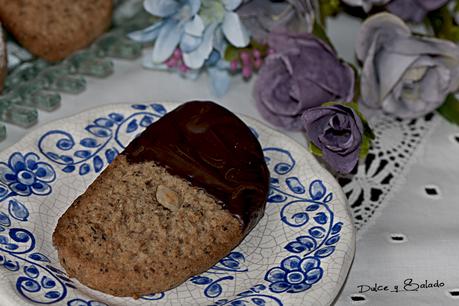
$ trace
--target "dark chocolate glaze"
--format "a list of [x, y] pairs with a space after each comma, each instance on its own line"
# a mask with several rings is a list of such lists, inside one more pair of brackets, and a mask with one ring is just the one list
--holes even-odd
[[180, 106], [149, 126], [142, 134], [130, 143], [122, 154], [126, 156], [128, 162], [133, 163], [152, 161], [164, 167], [173, 175], [179, 176], [189, 181], [192, 185], [205, 190], [219, 201], [221, 205], [241, 221], [244, 234], [248, 233], [258, 222], [264, 213], [269, 187], [269, 172], [264, 159], [263, 152], [259, 143], [251, 131], [241, 120], [228, 110], [212, 102], [191, 101]]

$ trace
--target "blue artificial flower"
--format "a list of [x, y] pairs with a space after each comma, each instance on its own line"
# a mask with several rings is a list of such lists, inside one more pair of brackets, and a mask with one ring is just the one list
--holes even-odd
[[[226, 61], [220, 57], [217, 59], [212, 59], [213, 56], [211, 55], [208, 62], [208, 69], [207, 69], [211, 85], [212, 92], [215, 96], [220, 97], [224, 96], [229, 89], [231, 81], [231, 77], [229, 72], [230, 70], [230, 63]], [[218, 52], [214, 51], [213, 54], [218, 54]]]
[[320, 259], [313, 257], [306, 257], [302, 259], [297, 256], [291, 256], [284, 259], [281, 263], [280, 267], [275, 267], [269, 270], [265, 276], [265, 280], [271, 283], [269, 287], [272, 292], [279, 293], [285, 292], [292, 293], [296, 293], [304, 291], [310, 288], [322, 278], [323, 274], [323, 270], [320, 266]]
[[27, 153], [24, 157], [21, 153], [17, 152], [10, 156], [8, 163], [0, 162], [0, 181], [5, 184], [16, 194], [23, 196], [28, 196], [33, 193], [39, 195], [48, 195], [51, 191], [50, 182], [54, 181], [56, 176], [52, 167], [48, 164], [44, 162], [40, 162], [37, 154], [31, 152]]
[[233, 45], [237, 47], [246, 47], [249, 42], [249, 36], [234, 10], [241, 4], [242, 0], [144, 0], [144, 9], [151, 14], [161, 18], [158, 22], [142, 30], [128, 34], [131, 39], [142, 42], [155, 41], [151, 60], [153, 64], [146, 64], [150, 68], [155, 68], [155, 64], [160, 66], [156, 68], [164, 68], [161, 64], [171, 56], [178, 46], [183, 54], [183, 61], [189, 69], [200, 69], [209, 57], [214, 48], [221, 52], [222, 38], [217, 36], [224, 36]]

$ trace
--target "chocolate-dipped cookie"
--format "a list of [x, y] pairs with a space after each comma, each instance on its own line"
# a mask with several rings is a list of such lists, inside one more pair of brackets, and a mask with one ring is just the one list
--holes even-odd
[[60, 261], [70, 276], [90, 287], [113, 295], [138, 297], [145, 294], [161, 292], [173, 288], [192, 276], [207, 270], [238, 245], [263, 216], [269, 187], [269, 174], [260, 145], [250, 129], [238, 118], [228, 110], [212, 102], [187, 102], [151, 125], [118, 156], [71, 206], [60, 219], [53, 235], [53, 242], [58, 251]]

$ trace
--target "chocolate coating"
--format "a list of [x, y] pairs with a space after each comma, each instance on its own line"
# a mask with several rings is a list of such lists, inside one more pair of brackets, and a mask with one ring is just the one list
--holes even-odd
[[256, 138], [251, 131], [240, 119], [227, 109], [212, 102], [191, 101], [180, 106], [149, 126], [141, 135], [132, 141], [122, 153], [130, 163], [137, 163], [147, 161], [152, 161], [164, 167], [173, 175], [179, 176], [187, 180], [193, 185], [206, 191], [220, 201], [224, 208], [234, 215], [238, 217], [246, 235], [258, 222], [264, 213], [269, 187], [269, 171], [266, 165], [261, 147]]

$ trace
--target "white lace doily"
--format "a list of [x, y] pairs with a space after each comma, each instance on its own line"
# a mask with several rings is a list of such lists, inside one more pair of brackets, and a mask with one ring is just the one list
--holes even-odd
[[[366, 305], [376, 306], [399, 305], [459, 305], [459, 278], [456, 272], [459, 268], [457, 257], [459, 253], [459, 127], [448, 123], [438, 115], [433, 116], [409, 122], [399, 122], [383, 118], [378, 133], [378, 140], [371, 153], [376, 156], [373, 162], [366, 162], [371, 166], [362, 165], [357, 174], [344, 188], [357, 195], [351, 197], [352, 210], [355, 218], [360, 216], [362, 220], [356, 219], [356, 225], [359, 229], [356, 256], [345, 286], [335, 306]], [[378, 199], [371, 199], [371, 188], [376, 190], [372, 194], [381, 194]], [[362, 193], [361, 200], [356, 200]]]
[[371, 124], [376, 135], [369, 153], [364, 162], [360, 163], [355, 174], [350, 178], [341, 178], [339, 181], [348, 199], [354, 222], [355, 227], [359, 230], [358, 238], [361, 236], [363, 231], [371, 221], [373, 216], [378, 213], [382, 205], [388, 201], [393, 193], [404, 181], [404, 175], [424, 138], [435, 124], [435, 114], [428, 114], [422, 118], [410, 120], [402, 120], [383, 115], [374, 118]]

